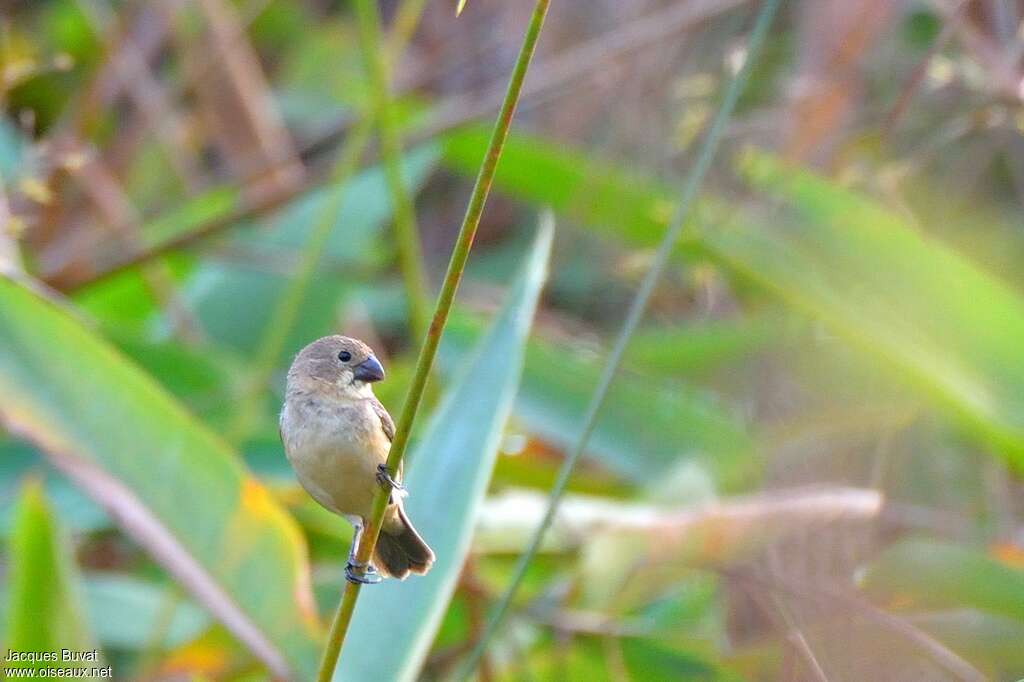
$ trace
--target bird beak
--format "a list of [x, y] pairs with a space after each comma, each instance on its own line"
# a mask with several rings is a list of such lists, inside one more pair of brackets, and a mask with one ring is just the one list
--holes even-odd
[[385, 379], [385, 372], [379, 360], [375, 356], [371, 355], [365, 360], [354, 368], [354, 373], [353, 375], [356, 380], [367, 382], [375, 382]]

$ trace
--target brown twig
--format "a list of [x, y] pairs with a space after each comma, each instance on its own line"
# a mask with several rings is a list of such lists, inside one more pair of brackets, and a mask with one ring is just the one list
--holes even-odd
[[866, 619], [901, 636], [918, 647], [942, 667], [959, 678], [971, 682], [982, 682], [987, 678], [969, 663], [929, 635], [896, 616], [884, 611], [860, 596], [832, 585], [810, 584], [803, 582], [797, 584], [781, 575], [774, 574], [769, 578], [756, 575], [750, 571], [741, 569], [717, 568], [717, 572], [740, 582], [751, 583], [758, 587], [802, 598], [824, 598], [833, 604], [858, 612]]
[[968, 4], [968, 0], [961, 0], [952, 17], [947, 17], [941, 31], [913, 71], [901, 91], [900, 95], [892, 109], [887, 115], [882, 125], [882, 133], [885, 138], [890, 138], [925, 79], [931, 62], [940, 51], [944, 49], [955, 33], [954, 22], [959, 21]]
[[[563, 88], [577, 84], [585, 75], [598, 71], [609, 62], [676, 35], [727, 11], [746, 4], [752, 0], [690, 0], [690, 2], [674, 4], [583, 42], [539, 63], [534, 77], [524, 86], [523, 99], [532, 99], [550, 91], [560, 91], [564, 94]], [[471, 121], [491, 114], [499, 105], [504, 92], [502, 83], [495, 83], [476, 94], [468, 93], [455, 96], [443, 101], [425, 124], [410, 135], [410, 143], [421, 142]], [[304, 150], [316, 149], [348, 127], [348, 120], [340, 120], [332, 126], [325, 128], [316, 139], [304, 146]]]
[[[153, 76], [145, 56], [126, 30], [120, 37], [120, 46], [110, 52], [110, 59], [116, 84], [127, 91], [146, 122], [147, 127], [154, 131], [165, 155], [176, 174], [186, 188], [194, 189], [199, 186], [203, 171], [194, 156], [184, 153], [189, 149], [188, 134], [181, 117], [175, 110], [165, 89]], [[118, 33], [112, 9], [102, 0], [78, 0], [78, 5], [97, 33], [107, 35], [109, 40], [113, 42], [117, 40]]]
[[223, 0], [198, 0], [197, 4], [206, 22], [208, 50], [218, 57], [204, 72], [208, 77], [200, 78], [193, 60], [192, 79], [204, 118], [218, 133], [214, 139], [233, 169], [240, 174], [247, 172], [249, 155], [255, 150], [273, 168], [246, 187], [248, 194], [258, 195], [281, 188], [289, 189], [303, 184], [304, 169], [294, 143], [281, 115], [269, 93], [270, 88], [255, 49], [244, 39], [244, 27], [233, 6]]
[[932, 0], [931, 4], [950, 22], [963, 45], [988, 72], [992, 89], [998, 95], [1018, 104], [1024, 96], [1021, 73], [1014, 63], [997, 44], [978, 30], [975, 26], [966, 20], [960, 12], [959, 2], [951, 0]]
[[[107, 226], [118, 239], [138, 247], [143, 245], [139, 216], [124, 190], [99, 159], [97, 153], [84, 153], [86, 164], [71, 175], [90, 198], [102, 217], [100, 224]], [[177, 292], [173, 276], [163, 262], [146, 262], [142, 270], [143, 280], [158, 306], [167, 313], [172, 328], [179, 338], [188, 345], [200, 344], [204, 337], [197, 319], [190, 312]]]

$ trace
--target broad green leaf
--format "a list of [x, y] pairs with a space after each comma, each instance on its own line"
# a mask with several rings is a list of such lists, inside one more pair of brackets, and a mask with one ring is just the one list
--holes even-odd
[[[241, 354], [250, 354], [255, 352], [266, 326], [270, 321], [275, 301], [285, 292], [288, 278], [278, 274], [227, 263], [206, 263], [199, 267], [184, 289], [186, 299], [190, 301], [205, 332], [216, 342]], [[279, 360], [284, 361], [309, 341], [329, 333], [340, 314], [351, 290], [349, 283], [332, 274], [326, 274], [318, 279], [301, 303], [295, 322], [285, 345], [287, 349]]]
[[201, 426], [151, 379], [95, 335], [59, 305], [10, 280], [0, 278], [0, 419], [10, 432], [35, 443], [57, 467], [105, 508], [120, 526], [220, 620], [275, 674], [308, 676], [315, 666], [317, 625], [311, 599], [305, 546], [296, 526], [218, 437]]
[[495, 324], [471, 355], [465, 356], [460, 373], [413, 453], [405, 481], [410, 493], [406, 504], [409, 515], [436, 553], [437, 561], [427, 576], [413, 577], [404, 582], [388, 581], [377, 587], [365, 590], [357, 606], [335, 679], [351, 680], [414, 680], [427, 654], [455, 588], [469, 545], [476, 515], [490, 479], [501, 434], [512, 405], [523, 362], [525, 344], [545, 276], [553, 231], [549, 224], [539, 230], [534, 247]]
[[649, 326], [640, 329], [634, 334], [626, 354], [627, 363], [646, 372], [664, 376], [699, 375], [708, 373], [718, 368], [737, 365], [746, 357], [769, 347], [781, 339], [787, 332], [785, 324], [780, 318], [754, 314], [723, 320], [713, 320], [699, 323], [658, 327]]
[[[587, 449], [611, 470], [636, 482], [646, 483], [661, 476], [681, 459], [690, 458], [706, 466], [725, 487], [734, 488], [750, 481], [756, 463], [750, 456], [753, 445], [741, 419], [709, 394], [680, 384], [623, 372], [613, 384]], [[522, 383], [515, 405], [515, 414], [530, 431], [562, 447], [571, 446], [575, 440], [590, 396], [601, 372], [600, 357], [581, 353], [580, 349], [535, 338], [528, 343]], [[450, 323], [444, 349], [446, 359], [461, 357], [476, 334], [478, 326], [471, 318], [460, 316]]]
[[751, 184], [786, 202], [795, 213], [774, 229], [737, 221], [707, 226], [702, 235], [707, 246], [726, 264], [773, 292], [795, 308], [822, 321], [850, 343], [901, 371], [935, 399], [954, 410], [1015, 467], [1024, 471], [1024, 363], [1020, 350], [1024, 345], [1024, 299], [950, 249], [912, 229], [900, 217], [811, 173], [788, 167], [767, 155], [749, 154], [744, 167]]
[[[67, 537], [63, 533], [39, 483], [30, 479], [23, 487], [15, 512], [14, 528], [8, 545], [10, 566], [6, 596], [8, 600], [4, 659], [7, 651], [51, 653], [67, 649], [80, 652], [90, 652], [96, 649], [86, 624], [78, 575]], [[6, 670], [79, 667], [80, 663], [56, 661], [10, 662], [3, 665]], [[96, 660], [97, 668], [104, 664]]]
[[203, 228], [207, 223], [226, 219], [234, 212], [243, 207], [243, 197], [239, 189], [233, 186], [224, 186], [211, 189], [186, 200], [178, 206], [145, 223], [140, 230], [145, 246], [151, 248], [158, 247], [191, 234]]
[[169, 585], [162, 586], [128, 574], [112, 574], [94, 573], [85, 577], [83, 581], [85, 600], [92, 625], [98, 639], [105, 647], [121, 649], [141, 649], [151, 646], [170, 648], [184, 644], [201, 634], [211, 623], [206, 613], [184, 598], [177, 589]]
[[[346, 266], [368, 266], [378, 264], [383, 228], [392, 216], [392, 208], [382, 169], [377, 166], [357, 174], [346, 182], [325, 253]], [[248, 243], [261, 248], [286, 248], [301, 249], [307, 242], [323, 212], [323, 206], [337, 190], [337, 186], [329, 185], [311, 190], [282, 207], [269, 222], [268, 229], [248, 231], [239, 235]], [[428, 145], [412, 150], [403, 157], [401, 176], [412, 194], [419, 190], [435, 167], [438, 154], [434, 147]]]
[[[153, 290], [147, 283], [141, 267], [132, 267], [90, 284], [74, 292], [71, 298], [76, 307], [89, 317], [96, 320], [103, 330], [115, 330], [119, 335], [132, 334], [139, 336], [151, 335], [161, 322]], [[176, 278], [180, 278], [191, 269], [193, 261], [192, 255], [181, 252], [164, 256], [159, 260], [167, 265]]]
[[[642, 175], [626, 172], [611, 163], [588, 158], [580, 152], [520, 133], [515, 133], [508, 139], [494, 181], [496, 189], [534, 204], [547, 206], [587, 226], [640, 246], [652, 246], [657, 244], [666, 226], [674, 204], [672, 186], [657, 183]], [[467, 127], [448, 134], [444, 140], [442, 161], [452, 170], [469, 175], [475, 174], [486, 147], [489, 131], [482, 127]]]
[[1024, 570], [1000, 563], [977, 551], [943, 542], [919, 540], [909, 540], [896, 545], [885, 552], [869, 566], [862, 579], [862, 588], [878, 599], [890, 601], [904, 609], [968, 607], [1024, 622]]
[[[681, 459], [691, 458], [706, 466], [725, 488], [734, 489], [750, 482], [757, 463], [751, 456], [753, 445], [739, 416], [706, 392], [658, 379], [644, 378], [624, 372], [612, 386], [587, 448], [613, 470], [638, 482], [648, 482], [665, 473]], [[516, 414], [532, 431], [564, 447], [570, 446], [577, 436], [589, 395], [597, 384], [601, 368], [601, 358], [582, 358], [576, 349], [535, 340], [529, 345], [522, 389], [516, 403]]]
[[634, 678], [657, 679], [683, 679], [692, 681], [707, 680], [742, 680], [742, 677], [721, 668], [712, 655], [706, 652], [689, 651], [646, 639], [631, 638], [622, 640], [622, 649], [625, 663], [627, 668]]
[[[559, 459], [552, 457], [543, 443], [535, 443], [525, 438], [520, 441], [513, 432], [506, 444], [512, 446], [513, 451], [498, 458], [492, 483], [496, 488], [511, 487], [519, 487], [537, 490], [549, 490], [557, 479]], [[611, 472], [593, 467], [581, 467], [571, 478], [567, 486], [567, 492], [615, 498], [625, 498], [637, 493], [637, 486], [630, 484]], [[521, 443], [527, 447], [520, 452], [517, 446]]]
[[12, 532], [16, 510], [17, 491], [27, 477], [34, 477], [42, 483], [46, 497], [65, 526], [71, 531], [84, 532], [111, 528], [111, 521], [98, 505], [70, 483], [67, 478], [52, 469], [38, 452], [27, 443], [13, 441], [0, 441], [0, 536], [7, 536]]
[[[727, 681], [743, 679], [722, 668], [711, 651], [691, 650], [647, 638], [590, 634], [574, 634], [569, 642], [560, 634], [553, 637], [546, 636], [531, 648], [528, 659], [523, 659], [521, 642], [508, 663], [508, 674], [497, 679], [510, 680], [525, 678], [554, 682], [566, 680], [585, 680], [589, 682], [615, 682], [622, 679], [641, 680], [683, 680], [696, 682]], [[612, 630], [616, 625], [609, 625], [607, 629]]]
[[231, 399], [235, 394], [247, 367], [238, 357], [222, 348], [208, 344], [195, 348], [169, 341], [148, 341], [131, 334], [122, 334], [113, 328], [107, 335], [108, 339], [194, 413], [200, 415], [207, 424], [224, 424], [234, 413], [235, 407]]
[[[501, 678], [505, 680], [530, 679], [547, 682], [561, 682], [565, 680], [586, 680], [590, 682], [612, 682], [616, 679], [608, 660], [610, 647], [603, 645], [599, 638], [577, 636], [572, 641], [572, 646], [564, 646], [557, 636], [553, 637], [545, 633], [531, 649], [528, 660], [523, 660], [523, 653], [513, 654], [508, 662], [508, 675]], [[618, 646], [618, 639], [611, 645]]]
[[[741, 217], [712, 198], [704, 198], [692, 222], [696, 229], [680, 245], [710, 256], [737, 276], [737, 283], [751, 283], [775, 295], [803, 315], [822, 322], [854, 348], [913, 381], [918, 390], [957, 414], [1013, 465], [1024, 470], [1024, 363], [1018, 350], [1024, 345], [1024, 302], [1019, 295], [951, 249], [921, 235], [898, 216], [826, 180], [792, 168], [763, 155], [751, 154], [744, 167], [751, 184], [783, 200], [793, 211], [776, 229], [763, 225], [765, 212]], [[528, 201], [547, 204], [576, 220], [636, 246], [647, 247], [656, 242], [672, 209], [671, 193], [663, 185], [549, 143], [520, 135], [511, 138], [495, 181], [496, 188]], [[454, 170], [467, 173], [482, 151], [481, 130], [469, 128], [447, 136], [443, 161]]]

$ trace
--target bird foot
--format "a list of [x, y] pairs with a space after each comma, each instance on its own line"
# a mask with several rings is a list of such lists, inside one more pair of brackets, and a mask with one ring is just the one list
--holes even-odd
[[377, 472], [376, 477], [379, 484], [383, 487], [397, 493], [399, 497], [403, 497], [407, 496], [406, 488], [395, 480], [389, 473], [386, 464], [380, 464], [377, 468]]
[[369, 564], [363, 564], [353, 561], [349, 561], [346, 566], [345, 571], [346, 580], [354, 584], [379, 584], [383, 579], [374, 567]]

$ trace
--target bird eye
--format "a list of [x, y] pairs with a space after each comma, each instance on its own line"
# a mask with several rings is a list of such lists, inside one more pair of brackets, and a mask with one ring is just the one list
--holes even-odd
[[346, 351], [341, 351], [338, 355], [339, 360], [343, 362], [347, 362], [351, 360], [352, 356], [350, 352]]

